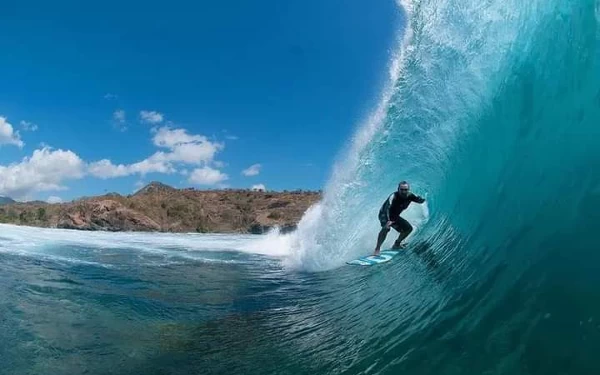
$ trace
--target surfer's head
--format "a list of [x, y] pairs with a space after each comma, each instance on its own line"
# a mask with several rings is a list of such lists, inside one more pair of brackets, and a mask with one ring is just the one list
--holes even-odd
[[398, 186], [398, 193], [401, 195], [406, 196], [409, 194], [410, 188], [409, 184], [405, 181], [401, 181]]

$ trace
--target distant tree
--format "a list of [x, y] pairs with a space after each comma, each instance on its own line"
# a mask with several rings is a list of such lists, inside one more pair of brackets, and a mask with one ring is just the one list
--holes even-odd
[[39, 209], [38, 207], [37, 218], [37, 219], [41, 221], [46, 220], [46, 212], [45, 208], [41, 207]]

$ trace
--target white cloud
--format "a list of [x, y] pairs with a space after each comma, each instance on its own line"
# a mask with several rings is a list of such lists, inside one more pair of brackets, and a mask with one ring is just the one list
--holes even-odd
[[169, 160], [174, 161], [182, 162], [190, 164], [200, 164], [212, 161], [216, 153], [220, 148], [219, 144], [212, 143], [207, 141], [205, 142], [185, 144], [175, 146], [170, 154], [166, 154]]
[[169, 164], [161, 160], [156, 160], [152, 157], [146, 159], [128, 166], [132, 174], [137, 173], [143, 175], [150, 173], [163, 173], [167, 174], [176, 172], [175, 168]]
[[157, 132], [153, 138], [154, 144], [159, 147], [169, 148], [172, 151], [168, 153], [160, 152], [155, 153], [156, 158], [161, 158], [166, 161], [187, 163], [188, 164], [206, 164], [212, 162], [216, 153], [224, 148], [223, 144], [209, 141], [206, 137], [199, 135], [189, 135], [185, 129], [172, 129], [166, 126], [154, 131]]
[[27, 121], [21, 120], [23, 121], [20, 121], [21, 128], [25, 131], [36, 131], [38, 130], [38, 126], [35, 124]]
[[61, 198], [57, 196], [49, 196], [46, 201], [48, 203], [53, 204], [57, 203], [61, 203], [63, 202], [62, 198]]
[[[174, 129], [165, 126], [152, 129], [154, 145], [163, 149], [136, 163], [113, 163], [109, 158], [87, 163], [71, 150], [55, 150], [44, 144], [29, 157], [25, 157], [19, 162], [4, 166], [0, 165], [0, 193], [16, 198], [27, 197], [34, 193], [45, 191], [57, 191], [66, 189], [64, 182], [71, 179], [78, 179], [88, 175], [98, 178], [105, 179], [136, 175], [143, 177], [149, 173], [180, 173], [188, 178], [189, 183], [220, 186], [224, 180], [228, 180], [228, 175], [215, 168], [221, 168], [226, 164], [214, 160], [215, 155], [225, 147], [222, 143], [214, 142], [202, 135], [190, 134], [184, 129]], [[4, 118], [0, 118], [0, 138], [4, 143], [23, 144], [9, 123]], [[118, 110], [112, 115], [116, 121], [125, 121], [125, 111]], [[22, 126], [30, 128], [32, 124], [23, 122]]]
[[104, 99], [109, 100], [113, 99], [117, 99], [118, 97], [118, 95], [110, 93], [108, 93], [104, 95]]
[[99, 161], [91, 163], [88, 167], [88, 172], [92, 175], [96, 177], [105, 179], [108, 178], [121, 177], [126, 176], [130, 174], [128, 167], [122, 164], [118, 165], [114, 165], [109, 159], [104, 159]]
[[220, 171], [207, 166], [206, 167], [194, 169], [190, 175], [188, 182], [201, 185], [214, 185], [228, 179], [228, 176]]
[[124, 124], [125, 122], [125, 111], [121, 109], [117, 109], [119, 110], [115, 110], [113, 114], [113, 118], [117, 123]]
[[181, 128], [177, 129], [171, 129], [170, 127], [164, 126], [155, 131], [156, 133], [153, 139], [154, 144], [159, 147], [171, 148], [177, 145], [189, 143], [200, 142], [206, 141], [206, 137], [199, 135], [189, 135], [186, 130]]
[[255, 164], [253, 165], [252, 165], [248, 168], [242, 171], [242, 174], [246, 176], [255, 176], [259, 174], [260, 173], [261, 165], [262, 164]]
[[122, 109], [118, 109], [113, 112], [113, 119], [117, 128], [121, 131], [123, 132], [127, 130], [126, 121], [126, 115], [124, 110]]
[[155, 111], [150, 111], [142, 110], [140, 113], [140, 117], [142, 122], [150, 124], [158, 124], [162, 122], [164, 118], [163, 114], [160, 113]]
[[43, 148], [34, 151], [31, 157], [24, 157], [21, 162], [11, 164], [7, 166], [0, 166], [0, 194], [6, 195], [16, 198], [23, 197], [33, 192], [63, 190], [67, 188], [62, 185], [63, 181], [70, 179], [78, 179], [83, 177], [85, 164], [76, 154], [69, 150], [53, 150], [49, 148]]
[[113, 164], [110, 160], [105, 159], [91, 163], [88, 168], [89, 173], [94, 176], [105, 179], [126, 176], [134, 174], [144, 175], [148, 173], [175, 173], [177, 165], [202, 165], [207, 166], [211, 164], [216, 153], [224, 147], [223, 145], [218, 143], [209, 141], [206, 137], [199, 135], [188, 134], [185, 129], [172, 129], [168, 127], [162, 127], [158, 129], [153, 129], [154, 134], [153, 141], [156, 146], [168, 149], [168, 151], [158, 151], [149, 157], [139, 162], [131, 164]]
[[266, 191], [266, 188], [264, 184], [255, 184], [257, 185], [252, 185], [251, 190], [260, 191], [260, 190], [265, 191]]
[[16, 145], [20, 148], [24, 146], [24, 143], [21, 141], [20, 136], [18, 131], [15, 132], [13, 126], [8, 122], [7, 122], [5, 117], [0, 116], [0, 146], [4, 144], [12, 145]]
[[237, 140], [240, 138], [237, 136], [232, 134], [231, 135], [227, 129], [223, 129], [222, 131], [225, 135], [225, 138], [229, 140]]
[[93, 176], [103, 179], [122, 177], [134, 174], [144, 175], [150, 173], [171, 173], [175, 172], [175, 169], [163, 161], [155, 160], [151, 157], [139, 162], [127, 165], [121, 164], [115, 165], [110, 160], [105, 159], [95, 162], [89, 164], [88, 171]]

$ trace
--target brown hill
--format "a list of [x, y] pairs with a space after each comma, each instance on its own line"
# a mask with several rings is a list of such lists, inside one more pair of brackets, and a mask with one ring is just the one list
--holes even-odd
[[308, 207], [317, 202], [321, 196], [319, 192], [268, 192], [244, 190], [213, 190], [177, 189], [154, 181], [131, 196], [124, 196], [114, 193], [96, 197], [87, 197], [68, 203], [50, 204], [38, 202], [14, 203], [0, 206], [0, 222], [32, 226], [89, 230], [128, 231], [201, 232], [239, 233], [261, 233], [277, 225], [286, 231], [294, 228]]

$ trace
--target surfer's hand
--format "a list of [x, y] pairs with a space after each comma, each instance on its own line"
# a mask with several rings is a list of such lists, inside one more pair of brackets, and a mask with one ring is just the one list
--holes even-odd
[[389, 229], [393, 223], [393, 221], [388, 221], [386, 224], [386, 228]]

